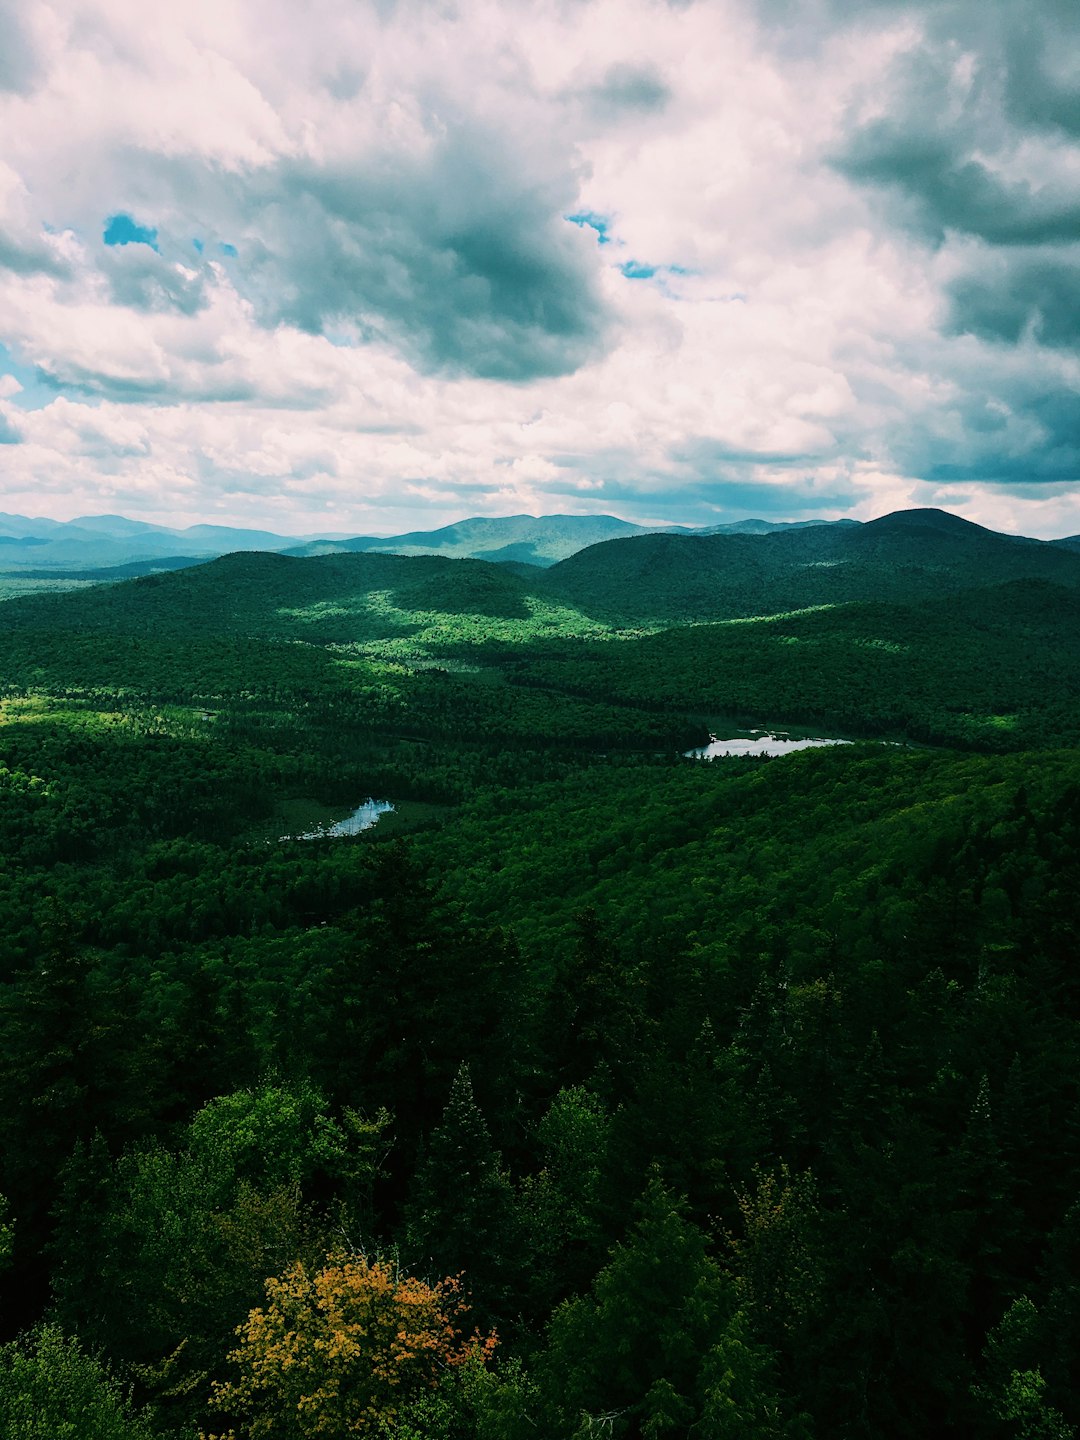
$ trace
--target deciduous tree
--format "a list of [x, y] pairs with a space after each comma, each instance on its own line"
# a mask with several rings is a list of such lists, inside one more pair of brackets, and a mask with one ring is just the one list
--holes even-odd
[[316, 1437], [381, 1435], [405, 1403], [437, 1387], [447, 1374], [473, 1359], [485, 1360], [495, 1348], [496, 1336], [465, 1332], [468, 1307], [462, 1297], [460, 1280], [451, 1277], [432, 1285], [400, 1273], [388, 1262], [341, 1250], [329, 1254], [323, 1267], [313, 1272], [300, 1260], [266, 1283], [266, 1305], [253, 1310], [237, 1332], [240, 1342], [230, 1357], [240, 1373], [234, 1381], [216, 1385], [212, 1401], [223, 1414], [245, 1420], [244, 1432], [254, 1440], [312, 1440]]

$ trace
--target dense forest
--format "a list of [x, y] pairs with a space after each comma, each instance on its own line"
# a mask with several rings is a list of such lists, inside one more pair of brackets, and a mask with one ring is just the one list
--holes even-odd
[[[851, 529], [609, 540], [548, 568], [366, 553], [297, 558], [258, 554], [0, 603], [0, 1433], [15, 1440], [297, 1440], [354, 1435], [393, 1440], [924, 1440], [1062, 1440], [1080, 1429], [1080, 555], [921, 512]], [[686, 759], [712, 733], [782, 727], [853, 742], [770, 758]], [[373, 796], [395, 807], [365, 833], [336, 839], [323, 827]]]

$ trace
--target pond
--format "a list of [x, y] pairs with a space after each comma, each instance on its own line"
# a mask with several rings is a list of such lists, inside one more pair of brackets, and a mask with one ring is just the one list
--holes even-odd
[[325, 823], [300, 833], [281, 836], [282, 840], [295, 839], [312, 839], [335, 838], [356, 835], [374, 826], [382, 814], [393, 811], [395, 807], [391, 802], [369, 798], [344, 818], [332, 823]]
[[750, 730], [737, 733], [730, 737], [719, 738], [713, 735], [708, 746], [683, 752], [686, 758], [709, 759], [725, 756], [778, 756], [804, 749], [826, 746], [849, 744], [847, 740], [829, 738], [803, 737], [796, 738], [783, 731]]

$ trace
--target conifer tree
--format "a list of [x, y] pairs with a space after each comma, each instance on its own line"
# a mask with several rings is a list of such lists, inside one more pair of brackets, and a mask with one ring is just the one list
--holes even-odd
[[404, 1255], [410, 1269], [420, 1274], [462, 1274], [481, 1318], [503, 1315], [511, 1297], [513, 1257], [517, 1254], [514, 1193], [474, 1095], [468, 1065], [459, 1066], [441, 1121], [427, 1138], [409, 1194], [405, 1217]]

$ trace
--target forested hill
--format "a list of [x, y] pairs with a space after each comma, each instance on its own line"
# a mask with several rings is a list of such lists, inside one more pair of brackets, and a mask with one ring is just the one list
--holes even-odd
[[[862, 525], [613, 540], [548, 570], [439, 556], [233, 554], [189, 569], [0, 603], [0, 1438], [11, 1440], [917, 1440], [1067, 1440], [1080, 1427], [1080, 982], [1080, 555], [919, 511]], [[852, 743], [705, 763], [684, 755], [721, 726], [793, 728]], [[336, 839], [327, 824], [375, 809], [390, 802], [373, 830]]]
[[545, 567], [602, 541], [660, 532], [668, 534], [763, 534], [793, 528], [806, 528], [830, 524], [851, 525], [853, 521], [772, 522], [754, 519], [705, 527], [648, 527], [605, 515], [525, 515], [505, 517], [474, 517], [430, 531], [386, 537], [359, 537], [335, 541], [318, 541], [290, 549], [287, 553], [306, 556], [336, 553], [380, 552], [402, 555], [441, 555], [450, 558], [471, 558], [521, 563]]
[[861, 600], [905, 601], [947, 595], [975, 585], [1019, 579], [1047, 580], [1074, 587], [1080, 584], [1080, 555], [1053, 544], [997, 534], [940, 510], [900, 511], [860, 526], [833, 526], [777, 531], [763, 535], [645, 536], [593, 546], [553, 567], [546, 577], [547, 592], [601, 614], [631, 620], [719, 619]]
[[480, 561], [373, 554], [348, 554], [299, 559], [261, 552], [239, 552], [190, 568], [137, 578], [129, 583], [74, 592], [37, 595], [14, 600], [2, 611], [5, 628], [135, 632], [142, 630], [212, 634], [257, 634], [269, 637], [319, 640], [369, 638], [410, 627], [403, 611], [430, 610], [481, 615], [523, 616], [526, 584], [508, 568]]
[[133, 688], [213, 706], [220, 695], [250, 692], [244, 670], [309, 705], [336, 704], [345, 678], [383, 694], [409, 687], [413, 732], [472, 726], [487, 737], [531, 735], [543, 744], [589, 735], [617, 745], [651, 744], [661, 735], [701, 744], [714, 716], [830, 728], [841, 734], [891, 737], [1000, 750], [1080, 740], [1079, 556], [1041, 542], [1009, 539], [935, 511], [916, 511], [857, 526], [818, 527], [754, 535], [641, 537], [599, 544], [549, 571], [466, 559], [357, 553], [303, 558], [240, 552], [191, 568], [114, 584], [13, 599], [0, 610], [0, 664], [10, 682]]
[[255, 633], [286, 638], [347, 642], [416, 631], [418, 615], [476, 615], [510, 623], [561, 607], [561, 616], [526, 628], [533, 639], [548, 631], [583, 633], [591, 626], [660, 625], [756, 616], [864, 601], [907, 604], [949, 596], [977, 587], [1014, 581], [1048, 582], [1071, 591], [1080, 586], [1080, 554], [1058, 545], [998, 534], [938, 510], [897, 512], [863, 525], [816, 525], [749, 533], [641, 535], [594, 544], [547, 570], [431, 555], [405, 556], [364, 551], [300, 557], [245, 551], [168, 574], [144, 576], [133, 585], [36, 596], [3, 611], [7, 628], [124, 629], [195, 627], [205, 633]]

